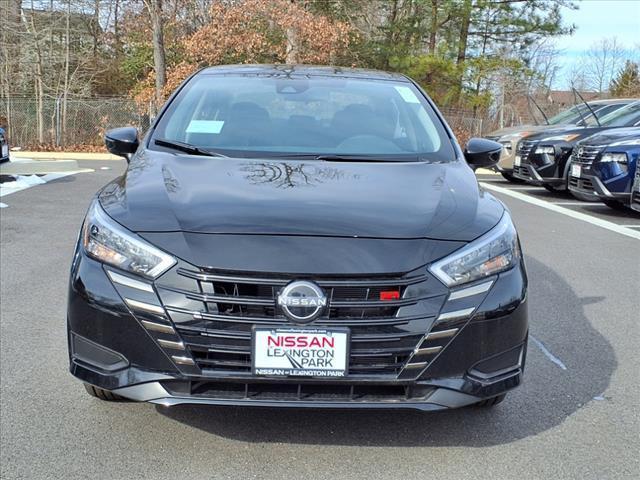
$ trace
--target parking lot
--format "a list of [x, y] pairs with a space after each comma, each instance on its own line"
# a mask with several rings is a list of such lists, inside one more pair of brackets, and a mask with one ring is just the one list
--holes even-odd
[[519, 230], [529, 274], [530, 340], [524, 384], [493, 410], [471, 408], [435, 414], [406, 411], [298, 411], [186, 406], [165, 407], [132, 403], [105, 403], [88, 396], [68, 372], [65, 318], [67, 281], [74, 241], [93, 192], [125, 169], [124, 161], [80, 161], [80, 166], [94, 170], [69, 176], [2, 197], [1, 222], [1, 310], [0, 333], [1, 434], [0, 477], [5, 478], [371, 478], [557, 478], [582, 479], [637, 478], [640, 472], [639, 441], [640, 323], [640, 216], [525, 185], [510, 184], [497, 175], [480, 175], [480, 182], [508, 205]]

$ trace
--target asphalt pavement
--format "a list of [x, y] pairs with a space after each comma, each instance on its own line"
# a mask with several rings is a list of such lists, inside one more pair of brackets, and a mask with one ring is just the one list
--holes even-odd
[[[107, 478], [112, 479], [163, 478], [283, 478], [384, 479], [388, 478], [515, 479], [616, 479], [640, 477], [640, 355], [640, 240], [606, 226], [614, 223], [629, 231], [640, 232], [640, 217], [608, 211], [607, 207], [570, 205], [572, 198], [509, 185], [496, 176], [481, 177], [484, 183], [563, 207], [558, 211], [497, 191], [492, 192], [508, 205], [519, 230], [529, 272], [530, 342], [524, 384], [492, 411], [474, 408], [438, 413], [371, 411], [303, 411], [187, 406], [164, 407], [134, 403], [105, 403], [89, 396], [68, 371], [65, 318], [67, 280], [74, 243], [93, 192], [125, 169], [124, 161], [79, 162], [95, 171], [68, 176], [0, 198], [7, 207], [0, 209], [0, 478]], [[606, 220], [600, 225], [566, 214], [565, 209]]]

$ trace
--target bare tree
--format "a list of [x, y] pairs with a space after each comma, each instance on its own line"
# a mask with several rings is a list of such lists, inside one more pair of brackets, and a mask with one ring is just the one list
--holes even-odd
[[156, 99], [156, 107], [162, 103], [163, 93], [163, 89], [166, 83], [166, 63], [164, 39], [162, 11], [162, 0], [144, 0], [151, 19], [152, 27], [152, 37], [155, 77]]
[[583, 61], [582, 68], [588, 89], [600, 93], [604, 93], [608, 88], [614, 75], [624, 66], [625, 58], [625, 50], [618, 40], [614, 37], [610, 38], [604, 38], [593, 44], [587, 53]]

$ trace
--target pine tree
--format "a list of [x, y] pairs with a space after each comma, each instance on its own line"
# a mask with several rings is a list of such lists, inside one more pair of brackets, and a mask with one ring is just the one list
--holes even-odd
[[611, 82], [609, 90], [613, 97], [634, 97], [640, 95], [640, 68], [638, 63], [627, 61], [624, 67], [620, 70], [618, 74]]

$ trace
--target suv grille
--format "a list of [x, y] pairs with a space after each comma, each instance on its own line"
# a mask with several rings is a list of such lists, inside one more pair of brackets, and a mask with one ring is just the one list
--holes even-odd
[[603, 149], [605, 147], [599, 146], [579, 146], [574, 149], [571, 160], [574, 162], [584, 164], [590, 164], [593, 162]]
[[518, 144], [516, 153], [520, 156], [523, 163], [529, 163], [529, 157], [533, 149], [537, 142], [531, 141], [522, 141]]
[[631, 200], [631, 204], [638, 210], [640, 210], [640, 166], [637, 162], [634, 182], [632, 187]]
[[[236, 275], [227, 273], [216, 273], [178, 268], [159, 279], [157, 288], [163, 303], [183, 340], [203, 374], [222, 375], [251, 375], [251, 333], [254, 325], [284, 327], [293, 325], [275, 305], [279, 290], [296, 278], [283, 276]], [[325, 291], [329, 304], [323, 315], [312, 323], [313, 327], [347, 326], [351, 332], [349, 376], [397, 376], [427, 331], [444, 300], [445, 292], [438, 288], [433, 293], [427, 290], [427, 275], [347, 279], [343, 278], [316, 278], [312, 280]], [[380, 292], [386, 290], [399, 291], [400, 299], [380, 301]]]

